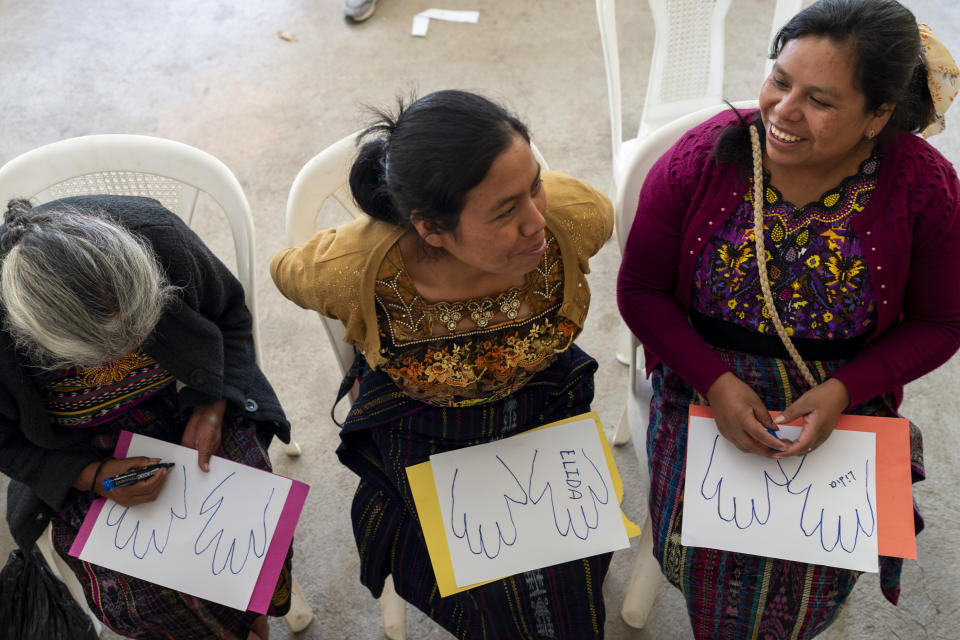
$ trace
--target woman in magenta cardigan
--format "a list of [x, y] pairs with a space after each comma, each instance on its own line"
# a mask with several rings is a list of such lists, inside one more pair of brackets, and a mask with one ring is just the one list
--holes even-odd
[[[829, 437], [841, 412], [895, 416], [904, 385], [947, 361], [960, 344], [960, 187], [952, 164], [913, 132], [938, 133], [951, 96], [940, 82], [943, 73], [958, 73], [948, 53], [896, 0], [822, 0], [796, 15], [780, 32], [773, 46], [774, 69], [761, 88], [758, 112], [727, 111], [690, 131], [650, 169], [618, 274], [618, 304], [625, 321], [644, 346], [654, 389], [647, 443], [651, 478], [650, 505], [656, 555], [665, 574], [684, 594], [697, 638], [809, 638], [827, 628], [854, 586], [858, 572], [680, 545], [688, 404], [709, 402], [721, 433], [741, 450], [776, 459], [811, 452]], [[880, 558], [883, 593], [895, 604], [899, 591], [900, 559]], [[803, 431], [794, 441], [777, 439], [768, 410], [784, 410], [783, 422], [802, 417]], [[913, 481], [924, 478], [920, 432], [910, 425]], [[767, 285], [758, 271], [755, 217], [762, 227]], [[799, 356], [792, 359], [776, 327], [778, 318]], [[759, 206], [754, 207], [753, 175], [764, 176]]]

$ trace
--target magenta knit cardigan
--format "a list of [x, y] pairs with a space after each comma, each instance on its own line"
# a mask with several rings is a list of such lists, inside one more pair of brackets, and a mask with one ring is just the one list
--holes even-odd
[[[924, 140], [912, 134], [898, 134], [881, 141], [881, 167], [876, 188], [866, 208], [853, 218], [853, 227], [861, 241], [877, 301], [878, 322], [861, 353], [831, 374], [846, 385], [853, 406], [889, 390], [902, 397], [902, 386], [943, 364], [960, 346], [960, 185], [952, 164]], [[715, 163], [710, 156], [719, 130], [738, 122], [733, 111], [726, 111], [686, 133], [650, 170], [640, 196], [636, 216], [627, 241], [618, 278], [618, 305], [625, 322], [645, 347], [647, 373], [661, 360], [703, 395], [727, 367], [688, 323], [693, 273], [700, 254], [711, 235], [735, 209], [749, 185], [740, 168]]]

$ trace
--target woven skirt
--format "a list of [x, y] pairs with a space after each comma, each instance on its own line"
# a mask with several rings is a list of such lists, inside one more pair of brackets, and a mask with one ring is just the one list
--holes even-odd
[[[92, 612], [108, 627], [123, 636], [145, 640], [209, 640], [213, 638], [231, 640], [247, 640], [253, 621], [261, 614], [237, 610], [79, 560], [68, 553], [92, 501], [88, 493], [73, 490], [68, 497], [63, 511], [53, 521], [53, 546], [78, 578]], [[113, 453], [120, 431], [125, 430], [179, 444], [187, 420], [178, 416], [175, 389], [170, 386], [111, 421], [94, 427], [96, 444], [106, 457]], [[266, 449], [269, 439], [258, 433], [257, 424], [240, 416], [224, 416], [222, 441], [216, 455], [267, 471], [272, 469]], [[289, 552], [271, 603], [270, 615], [284, 615], [289, 608], [291, 581], [291, 555]]]
[[442, 598], [439, 593], [405, 472], [405, 467], [425, 461], [432, 454], [499, 439], [547, 423], [589, 411], [594, 389], [592, 380], [598, 364], [574, 345], [521, 389], [503, 400], [464, 408], [441, 408], [415, 401], [404, 395], [384, 374], [364, 369], [359, 394], [341, 432], [340, 460], [360, 477], [352, 508], [353, 529], [361, 563], [361, 582], [378, 598], [388, 575], [392, 576], [397, 593], [460, 639], [517, 640], [542, 638], [580, 640], [602, 638], [605, 615], [602, 586], [610, 561], [610, 553], [523, 573]]
[[[852, 589], [860, 573], [848, 570], [704, 548], [686, 547], [680, 544], [681, 535], [688, 410], [690, 403], [704, 403], [701, 397], [676, 374], [660, 364], [652, 376], [653, 389], [647, 445], [651, 484], [650, 509], [654, 538], [654, 552], [667, 579], [684, 593], [695, 637], [702, 640], [751, 638], [774, 639], [810, 639], [830, 626]], [[794, 362], [714, 348], [740, 379], [756, 391], [769, 410], [782, 410], [800, 396], [806, 385]], [[896, 603], [902, 559], [880, 557], [881, 585], [888, 600]], [[896, 415], [891, 398], [882, 397], [848, 409], [846, 413], [882, 416]], [[911, 457], [914, 483], [924, 478], [920, 431], [911, 423]], [[808, 366], [823, 379], [843, 361], [808, 361]], [[915, 509], [915, 523], [918, 533], [923, 523]]]

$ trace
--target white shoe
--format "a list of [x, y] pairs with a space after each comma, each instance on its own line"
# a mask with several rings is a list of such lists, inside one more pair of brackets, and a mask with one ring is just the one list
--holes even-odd
[[344, 13], [347, 20], [354, 22], [361, 22], [366, 20], [373, 15], [376, 7], [376, 0], [344, 0]]

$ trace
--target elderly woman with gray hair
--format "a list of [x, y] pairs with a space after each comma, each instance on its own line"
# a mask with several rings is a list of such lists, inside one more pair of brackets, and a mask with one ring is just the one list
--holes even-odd
[[[259, 640], [268, 636], [266, 617], [225, 607], [69, 557], [68, 551], [93, 499], [104, 495], [125, 506], [155, 500], [167, 477], [165, 469], [145, 481], [104, 491], [102, 479], [158, 461], [142, 457], [114, 459], [110, 456], [123, 429], [198, 449], [198, 465], [206, 472], [212, 453], [269, 471], [268, 444], [274, 435], [287, 442], [290, 427], [271, 387], [255, 362], [250, 316], [241, 284], [181, 220], [152, 199], [116, 196], [89, 196], [64, 199], [34, 208], [26, 201], [10, 201], [0, 235], [0, 471], [11, 478], [7, 517], [17, 543], [28, 549], [52, 519], [54, 547], [77, 575], [92, 611], [117, 633], [134, 638]], [[289, 556], [276, 588], [270, 615], [283, 615], [289, 606], [290, 564]]]

